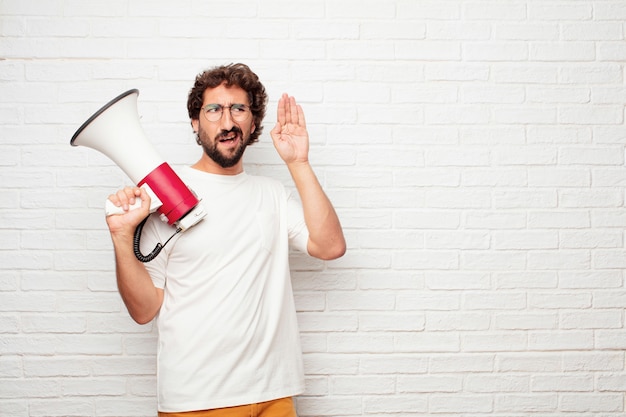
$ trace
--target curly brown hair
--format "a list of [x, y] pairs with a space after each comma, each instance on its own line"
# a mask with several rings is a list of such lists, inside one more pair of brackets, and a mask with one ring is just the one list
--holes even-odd
[[256, 128], [250, 137], [250, 144], [257, 142], [260, 135], [263, 129], [262, 122], [266, 112], [267, 94], [263, 85], [256, 74], [246, 65], [241, 63], [234, 64], [230, 64], [211, 68], [197, 75], [193, 86], [189, 92], [187, 106], [190, 119], [199, 119], [199, 116], [203, 102], [203, 94], [206, 89], [217, 87], [223, 83], [228, 87], [235, 86], [239, 87], [246, 91], [249, 97], [250, 107]]

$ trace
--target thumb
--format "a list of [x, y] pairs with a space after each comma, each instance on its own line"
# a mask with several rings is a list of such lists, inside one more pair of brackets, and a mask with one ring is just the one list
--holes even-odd
[[280, 123], [277, 122], [270, 132], [271, 136], [274, 137], [276, 136], [277, 138], [281, 133], [282, 127], [281, 127]]

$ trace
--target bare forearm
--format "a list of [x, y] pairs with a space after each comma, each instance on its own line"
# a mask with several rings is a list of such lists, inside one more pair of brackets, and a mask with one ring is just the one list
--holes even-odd
[[309, 233], [309, 242], [308, 246], [309, 254], [320, 259], [335, 259], [342, 256], [345, 252], [346, 248], [345, 240], [340, 222], [335, 210], [320, 184], [312, 168], [308, 162], [288, 163], [288, 167], [302, 201], [305, 220]]
[[141, 324], [147, 323], [153, 319], [159, 311], [162, 301], [162, 290], [155, 287], [145, 267], [141, 262], [137, 260], [132, 249], [132, 237], [112, 235], [115, 250], [117, 285], [121, 296], [132, 318], [137, 322]]

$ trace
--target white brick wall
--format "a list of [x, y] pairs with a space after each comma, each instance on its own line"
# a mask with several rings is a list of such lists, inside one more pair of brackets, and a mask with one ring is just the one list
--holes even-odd
[[88, 416], [155, 417], [155, 334], [151, 325], [138, 327], [129, 318], [116, 291], [111, 248], [101, 208], [108, 193], [128, 182], [121, 170], [94, 150], [69, 147], [70, 135], [99, 106], [128, 88], [139, 88], [142, 123], [157, 148], [176, 166], [192, 163], [199, 155], [185, 113], [186, 94], [196, 73], [212, 65], [240, 61], [250, 64], [260, 75], [272, 97], [264, 136], [247, 154], [247, 170], [289, 181], [289, 176], [272, 149], [268, 134], [280, 93], [287, 90], [303, 103], [312, 136], [311, 160], [342, 218], [350, 249], [343, 259], [326, 263], [293, 256], [293, 279], [305, 353], [307, 392], [296, 401], [300, 416], [333, 416], [616, 417], [625, 415], [626, 367], [625, 205], [626, 0], [520, 0], [260, 1], [0, 0], [0, 417]]

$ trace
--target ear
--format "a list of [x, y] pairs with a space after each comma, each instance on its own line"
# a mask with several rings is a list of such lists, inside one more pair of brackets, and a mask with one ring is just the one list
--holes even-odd
[[192, 127], [195, 133], [198, 133], [199, 129], [199, 119], [192, 119], [191, 122]]
[[254, 133], [256, 129], [256, 126], [254, 122], [253, 123], [251, 127], [251, 133]]

